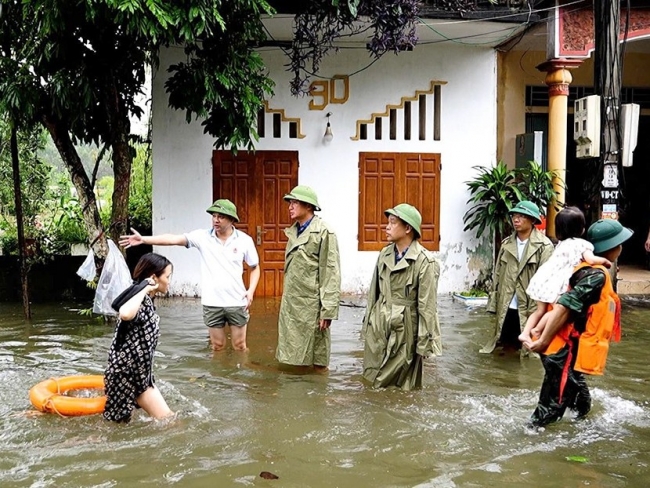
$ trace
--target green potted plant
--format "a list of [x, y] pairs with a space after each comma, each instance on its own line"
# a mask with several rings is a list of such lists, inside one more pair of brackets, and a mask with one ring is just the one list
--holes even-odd
[[488, 294], [485, 290], [478, 288], [474, 287], [469, 290], [456, 293], [452, 293], [453, 298], [469, 306], [487, 305], [488, 299]]
[[[552, 184], [555, 173], [551, 171], [545, 171], [542, 166], [534, 161], [529, 161], [526, 167], [515, 169], [516, 176], [515, 177], [517, 186], [526, 199], [531, 201], [539, 207], [543, 214], [552, 200], [557, 196]], [[561, 181], [559, 185], [565, 185]], [[544, 216], [542, 221], [546, 222]], [[563, 204], [559, 203], [558, 206]]]
[[471, 205], [463, 217], [464, 231], [474, 230], [478, 239], [487, 231], [493, 238], [495, 253], [497, 253], [504, 236], [510, 233], [511, 227], [508, 211], [518, 202], [525, 199], [517, 183], [517, 173], [509, 168], [501, 161], [494, 167], [473, 166], [477, 173], [476, 177], [466, 183], [470, 191], [470, 197], [467, 203]]
[[538, 205], [543, 214], [552, 198], [556, 195], [552, 183], [554, 175], [553, 171], [544, 171], [540, 164], [530, 160], [526, 168], [509, 169], [501, 160], [497, 165], [491, 168], [477, 166], [473, 167], [478, 173], [476, 177], [466, 183], [470, 191], [470, 198], [467, 203], [471, 205], [462, 220], [465, 224], [464, 231], [474, 230], [478, 239], [486, 232], [493, 236], [495, 256], [498, 252], [502, 239], [512, 231], [509, 214], [510, 209], [521, 200], [529, 200]]
[[[529, 200], [538, 205], [543, 214], [552, 199], [556, 196], [552, 183], [554, 175], [553, 171], [544, 171], [540, 164], [530, 160], [525, 168], [508, 169], [504, 162], [500, 161], [493, 167], [474, 166], [477, 173], [475, 178], [466, 182], [470, 192], [468, 203], [470, 207], [463, 217], [464, 231], [474, 231], [478, 239], [486, 233], [492, 238], [493, 248], [493, 261], [498, 254], [503, 238], [512, 232], [511, 221], [509, 214], [510, 209], [521, 200]], [[479, 304], [478, 297], [472, 297], [471, 291], [453, 294], [455, 297], [466, 302], [473, 298]], [[484, 292], [479, 285], [473, 288]], [[485, 303], [487, 298], [482, 299]]]

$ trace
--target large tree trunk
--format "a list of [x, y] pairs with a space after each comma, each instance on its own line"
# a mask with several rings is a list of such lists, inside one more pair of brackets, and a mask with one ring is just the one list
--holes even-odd
[[11, 131], [10, 149], [12, 161], [15, 207], [17, 226], [20, 269], [23, 307], [26, 320], [31, 318], [31, 313], [29, 295], [28, 277], [27, 254], [26, 244], [24, 232], [22, 202], [21, 180], [20, 173], [18, 148], [17, 137], [17, 129], [13, 125]]
[[90, 236], [90, 243], [95, 256], [99, 272], [108, 253], [108, 248], [106, 238], [104, 234], [93, 188], [79, 156], [73, 144], [66, 126], [60, 121], [48, 116], [43, 116], [43, 123], [49, 132], [69, 172], [82, 208], [83, 219]]
[[118, 242], [119, 236], [127, 233], [129, 193], [133, 155], [129, 144], [130, 124], [128, 113], [121, 98], [120, 94], [116, 87], [112, 86], [108, 92], [107, 104], [110, 129], [112, 137], [111, 143], [114, 178], [114, 188], [112, 199], [111, 227], [109, 233], [114, 242]]
[[119, 236], [127, 233], [129, 192], [131, 173], [132, 160], [128, 143], [116, 142], [112, 146], [112, 156], [114, 172], [114, 189], [112, 199], [112, 223], [110, 231], [110, 237], [117, 243], [119, 239]]

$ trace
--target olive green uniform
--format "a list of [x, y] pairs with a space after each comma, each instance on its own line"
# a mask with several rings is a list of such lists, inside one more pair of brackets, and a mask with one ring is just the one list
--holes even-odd
[[298, 236], [298, 223], [285, 230], [288, 240], [285, 253], [284, 284], [278, 323], [278, 344], [275, 358], [282, 363], [294, 365], [310, 365], [327, 366], [330, 360], [330, 329], [319, 330], [319, 319], [337, 320], [338, 316], [340, 296], [340, 260], [336, 235], [319, 216], [314, 216], [308, 227]]
[[552, 242], [541, 232], [533, 228], [521, 259], [518, 260], [516, 232], [504, 239], [496, 261], [493, 276], [493, 286], [487, 308], [488, 312], [496, 313], [496, 320], [489, 339], [485, 346], [481, 349], [480, 353], [491, 353], [495, 348], [500, 336], [507, 311], [514, 295], [517, 294], [518, 311], [520, 326], [522, 330], [526, 323], [528, 317], [536, 308], [536, 301], [532, 299], [525, 293], [531, 279], [541, 265], [548, 260], [554, 249]]
[[441, 337], [437, 311], [437, 286], [440, 270], [438, 263], [418, 241], [413, 241], [403, 258], [395, 262], [395, 244], [388, 245], [380, 253], [369, 290], [367, 307], [362, 330], [365, 339], [363, 377], [375, 387], [397, 386], [405, 390], [420, 387], [422, 383], [422, 358], [441, 354]]

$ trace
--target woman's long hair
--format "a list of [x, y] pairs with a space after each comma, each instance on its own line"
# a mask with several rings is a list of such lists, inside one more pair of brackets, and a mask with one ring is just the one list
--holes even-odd
[[153, 253], [148, 253], [142, 256], [138, 262], [133, 273], [133, 278], [135, 282], [139, 282], [144, 279], [154, 275], [158, 277], [163, 273], [167, 266], [173, 265], [166, 257], [159, 254], [151, 252]]

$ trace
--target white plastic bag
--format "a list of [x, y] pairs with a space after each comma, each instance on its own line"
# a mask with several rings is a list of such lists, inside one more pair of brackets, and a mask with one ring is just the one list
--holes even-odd
[[77, 271], [77, 275], [86, 281], [91, 281], [95, 279], [96, 273], [96, 267], [94, 259], [94, 254], [91, 248], [86, 258], [80, 267]]
[[108, 243], [109, 251], [97, 285], [94, 302], [93, 312], [97, 314], [112, 315], [116, 315], [115, 310], [110, 306], [118, 295], [132, 284], [131, 276], [128, 267], [124, 258], [115, 244], [109, 238]]

